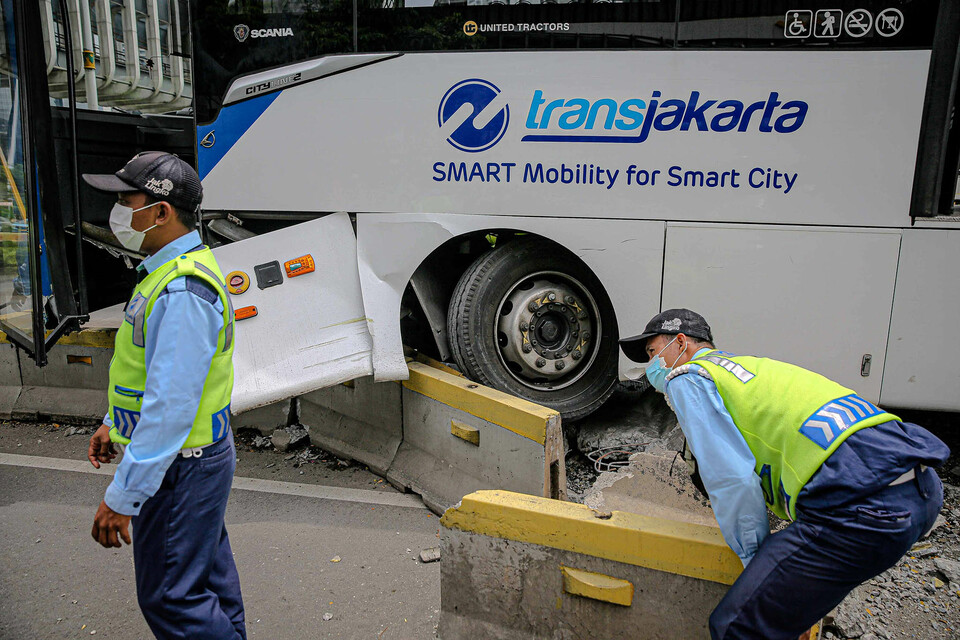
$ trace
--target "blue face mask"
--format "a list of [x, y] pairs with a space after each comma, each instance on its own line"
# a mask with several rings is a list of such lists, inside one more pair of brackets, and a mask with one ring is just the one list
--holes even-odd
[[[660, 393], [665, 393], [665, 386], [667, 377], [673, 366], [667, 369], [665, 360], [661, 356], [664, 350], [677, 340], [676, 336], [656, 354], [650, 361], [646, 369], [645, 375], [652, 386]], [[674, 366], [681, 356], [678, 355], [677, 359], [673, 362]]]

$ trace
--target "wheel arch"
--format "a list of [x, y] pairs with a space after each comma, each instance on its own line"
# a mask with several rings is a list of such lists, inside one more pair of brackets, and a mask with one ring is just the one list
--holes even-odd
[[[437, 281], [429, 276], [465, 243], [475, 242], [479, 246], [489, 232], [498, 232], [498, 242], [503, 242], [503, 235], [524, 234], [551, 242], [583, 262], [598, 280], [611, 301], [620, 335], [625, 336], [641, 332], [647, 320], [659, 311], [661, 291], [665, 231], [663, 222], [577, 218], [549, 218], [439, 214], [357, 214], [360, 271], [365, 309], [373, 342], [374, 371], [377, 380], [403, 379], [406, 375], [399, 319], [404, 305], [404, 295], [416, 280]], [[446, 265], [447, 277], [455, 283], [479, 253], [468, 250], [454, 271]], [[452, 289], [447, 291], [421, 292], [425, 299], [434, 296], [433, 306], [445, 312]], [[434, 335], [440, 326], [435, 326], [440, 316], [436, 313], [433, 321], [427, 320]]]

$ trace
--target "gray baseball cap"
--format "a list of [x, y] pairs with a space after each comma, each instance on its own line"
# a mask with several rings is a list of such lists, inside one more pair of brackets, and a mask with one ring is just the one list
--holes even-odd
[[166, 201], [180, 209], [192, 213], [198, 212], [202, 201], [202, 185], [196, 172], [189, 164], [173, 154], [160, 151], [146, 151], [136, 155], [121, 169], [114, 174], [83, 174], [84, 181], [97, 190], [109, 192], [121, 192], [140, 191], [158, 200]]
[[672, 309], [661, 312], [651, 319], [646, 326], [644, 332], [638, 335], [620, 340], [620, 345], [625, 355], [634, 362], [643, 363], [648, 361], [648, 357], [645, 351], [645, 345], [648, 338], [661, 334], [674, 335], [681, 333], [697, 339], [713, 342], [713, 338], [711, 328], [702, 316], [688, 309]]

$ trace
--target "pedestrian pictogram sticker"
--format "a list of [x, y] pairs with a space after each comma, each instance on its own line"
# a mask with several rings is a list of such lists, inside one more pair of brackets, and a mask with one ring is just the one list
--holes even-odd
[[844, 23], [844, 30], [850, 37], [857, 38], [866, 36], [873, 24], [873, 15], [868, 11], [864, 9], [855, 9], [848, 13]]
[[836, 38], [840, 36], [842, 28], [843, 10], [832, 9], [830, 10], [817, 10], [814, 23], [814, 36], [820, 38]]
[[884, 37], [890, 37], [895, 35], [901, 31], [904, 21], [904, 17], [901, 11], [895, 8], [888, 8], [878, 14], [875, 27], [878, 34]]
[[784, 35], [788, 38], [806, 38], [811, 36], [813, 19], [813, 12], [810, 10], [791, 10], [786, 13], [784, 25]]

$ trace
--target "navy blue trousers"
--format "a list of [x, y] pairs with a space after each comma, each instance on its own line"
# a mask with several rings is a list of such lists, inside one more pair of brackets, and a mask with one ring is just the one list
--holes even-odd
[[926, 469], [913, 481], [890, 487], [836, 509], [824, 508], [798, 512], [798, 519], [783, 530], [767, 537], [754, 557], [710, 617], [710, 632], [714, 640], [748, 639], [769, 640], [794, 640], [835, 607], [856, 586], [892, 567], [934, 523], [943, 503], [942, 484], [933, 469]]
[[133, 549], [138, 599], [143, 615], [157, 639], [246, 640], [245, 620], [239, 580], [224, 522], [224, 516], [236, 462], [232, 433], [204, 450], [201, 457], [182, 458], [179, 454], [169, 468], [157, 493], [144, 503], [139, 515], [133, 518]]

